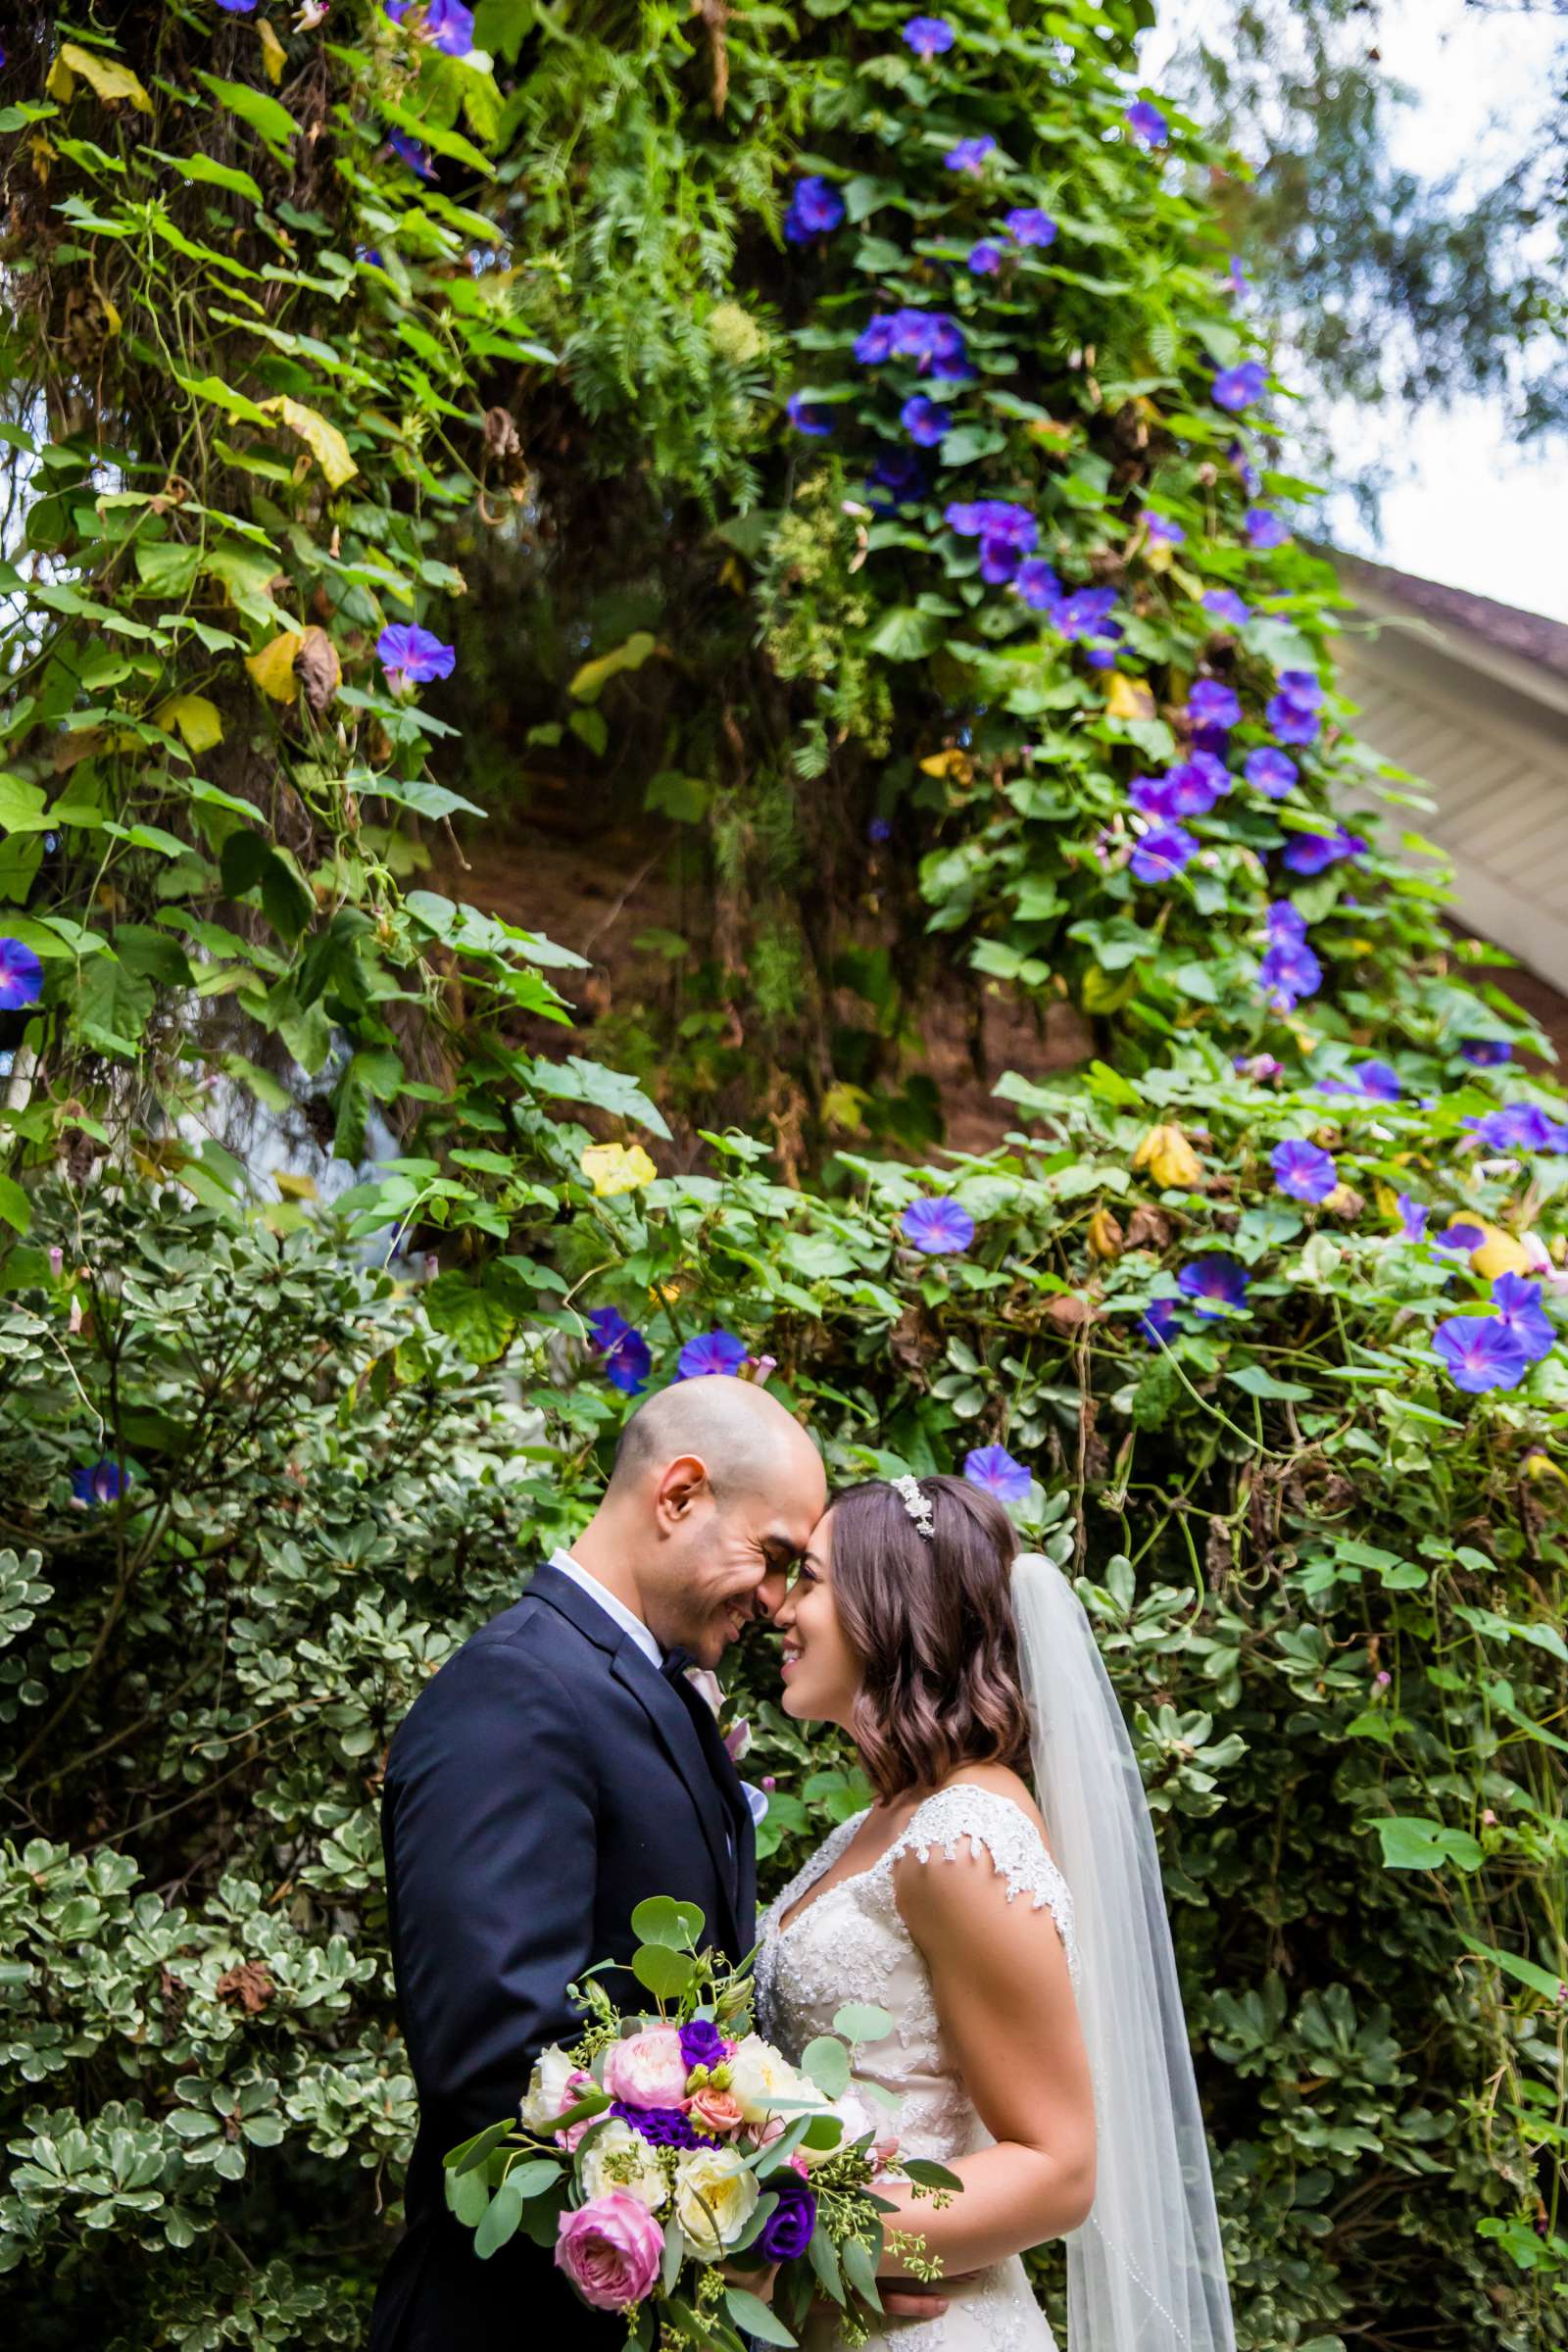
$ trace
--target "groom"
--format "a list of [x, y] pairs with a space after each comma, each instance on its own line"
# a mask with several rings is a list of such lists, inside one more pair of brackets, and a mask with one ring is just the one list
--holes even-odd
[[541, 2047], [577, 2036], [565, 1986], [598, 1959], [630, 1960], [632, 1908], [655, 1893], [699, 1904], [711, 1939], [738, 1960], [754, 1943], [755, 1843], [750, 1809], [706, 1702], [680, 1672], [686, 1662], [712, 1668], [749, 1621], [770, 1616], [827, 1500], [817, 1449], [777, 1398], [735, 1377], [711, 1376], [682, 1382], [650, 1396], [624, 1426], [608, 1491], [585, 1534], [535, 1573], [518, 1600], [469, 1639], [421, 1692], [391, 1743], [382, 1815], [392, 1951], [403, 2029], [421, 2112], [406, 2186], [407, 2226], [376, 2294], [368, 2352], [472, 2352], [483, 2343], [618, 2348], [624, 2324], [582, 2307], [545, 2251], [520, 2235], [486, 2262], [444, 2204], [443, 2152], [515, 2109]]

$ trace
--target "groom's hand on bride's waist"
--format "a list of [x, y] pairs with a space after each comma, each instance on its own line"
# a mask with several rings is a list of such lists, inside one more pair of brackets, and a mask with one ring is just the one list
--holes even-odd
[[878, 2289], [884, 2312], [890, 2317], [918, 2319], [929, 2321], [943, 2316], [948, 2308], [948, 2290], [973, 2274], [961, 2274], [928, 2284], [906, 2278], [878, 2279]]

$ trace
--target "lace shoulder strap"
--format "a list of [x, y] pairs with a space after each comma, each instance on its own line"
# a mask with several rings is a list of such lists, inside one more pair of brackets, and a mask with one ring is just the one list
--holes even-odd
[[1078, 1977], [1078, 1955], [1071, 1892], [1061, 1872], [1049, 1853], [1034, 1821], [1007, 1795], [970, 1784], [955, 1783], [922, 1802], [884, 1858], [890, 1870], [901, 1857], [911, 1852], [924, 1865], [936, 1847], [950, 1860], [956, 1859], [960, 1841], [967, 1839], [975, 1857], [985, 1852], [1005, 1884], [1008, 1902], [1027, 1891], [1033, 1909], [1050, 1908], [1062, 1941], [1073, 1982]]

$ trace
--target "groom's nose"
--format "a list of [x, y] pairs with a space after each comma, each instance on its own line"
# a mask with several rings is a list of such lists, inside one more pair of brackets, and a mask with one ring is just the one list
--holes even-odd
[[773, 1619], [784, 1602], [789, 1587], [789, 1572], [784, 1566], [773, 1566], [767, 1570], [757, 1589], [754, 1600], [754, 1613], [759, 1618]]

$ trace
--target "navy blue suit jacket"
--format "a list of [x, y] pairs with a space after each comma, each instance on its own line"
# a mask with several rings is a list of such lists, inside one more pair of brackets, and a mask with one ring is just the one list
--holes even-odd
[[[669, 1893], [702, 1907], [709, 1940], [738, 1959], [752, 1948], [755, 1906], [755, 1833], [741, 1785], [701, 1701], [694, 1710], [607, 1612], [556, 1568], [538, 1568], [522, 1598], [470, 1638], [422, 1691], [392, 1740], [381, 1810], [391, 1942], [402, 2026], [421, 2111], [406, 2190], [407, 2228], [380, 2284], [370, 2330], [370, 2352], [470, 2352], [480, 2342], [619, 2346], [625, 2329], [578, 2304], [544, 2250], [520, 2236], [485, 2263], [445, 2205], [442, 2157], [451, 2146], [515, 2110], [536, 2055], [550, 2041], [572, 2041], [578, 2029], [565, 1987], [597, 1960], [631, 1957], [630, 1912], [646, 1896]], [[631, 1977], [610, 1979], [612, 1995], [631, 2005], [639, 1991]]]

